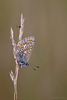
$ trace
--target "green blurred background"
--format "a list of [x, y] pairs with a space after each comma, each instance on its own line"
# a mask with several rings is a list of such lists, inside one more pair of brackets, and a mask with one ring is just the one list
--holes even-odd
[[0, 0], [0, 100], [13, 100], [13, 84], [10, 78], [9, 73], [12, 69], [14, 72], [15, 68], [15, 64], [13, 56], [12, 47], [10, 36], [10, 28], [12, 27], [14, 31], [14, 35], [16, 43], [18, 42], [18, 34], [19, 30], [16, 26], [20, 24], [20, 17], [21, 13], [23, 13], [25, 20], [24, 27], [24, 31], [23, 38], [29, 36], [34, 35], [36, 39], [34, 48], [31, 58], [29, 62], [30, 62], [36, 65], [38, 65], [41, 67], [35, 72], [31, 67], [25, 68], [27, 67], [23, 67], [19, 72], [18, 85], [18, 100], [67, 100], [67, 0]]

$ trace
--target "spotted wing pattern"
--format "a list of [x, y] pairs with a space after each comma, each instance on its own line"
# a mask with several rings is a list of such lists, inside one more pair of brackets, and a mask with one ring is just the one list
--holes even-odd
[[17, 47], [17, 52], [21, 53], [20, 54], [19, 58], [17, 59], [20, 59], [24, 61], [25, 63], [28, 62], [32, 52], [32, 50], [34, 46], [35, 37], [33, 36], [29, 36], [31, 37], [27, 37], [22, 40], [18, 42]]

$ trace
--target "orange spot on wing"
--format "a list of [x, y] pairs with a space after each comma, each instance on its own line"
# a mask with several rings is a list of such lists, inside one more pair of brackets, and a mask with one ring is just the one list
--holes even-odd
[[22, 44], [25, 45], [25, 43]]
[[20, 47], [19, 45], [18, 48]]
[[28, 43], [29, 45], [29, 42]]
[[34, 40], [30, 39], [27, 41], [33, 41], [34, 43]]
[[24, 43], [27, 44], [27, 42]]
[[22, 44], [19, 45], [22, 46]]
[[28, 46], [31, 47], [31, 45]]

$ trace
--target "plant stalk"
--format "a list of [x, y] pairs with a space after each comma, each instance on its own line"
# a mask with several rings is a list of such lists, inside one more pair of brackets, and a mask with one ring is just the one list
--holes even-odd
[[16, 67], [15, 71], [14, 84], [14, 100], [17, 100], [17, 83], [19, 70], [19, 67]]

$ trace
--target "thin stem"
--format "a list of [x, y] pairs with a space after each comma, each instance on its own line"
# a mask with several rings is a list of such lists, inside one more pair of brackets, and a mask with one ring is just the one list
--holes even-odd
[[15, 71], [14, 84], [14, 100], [17, 100], [17, 83], [19, 70], [19, 67], [16, 67]]
[[14, 100], [15, 100], [15, 90], [14, 92]]
[[24, 27], [24, 21], [23, 14], [21, 14], [21, 19], [20, 24], [21, 22], [20, 26], [19, 35], [19, 41], [23, 39], [22, 38]]
[[[10, 73], [10, 75], [12, 82], [13, 80], [14, 88], [14, 100], [17, 100], [17, 83], [19, 70], [19, 66], [17, 60], [17, 54], [16, 56], [17, 51], [17, 47], [15, 42], [13, 33], [13, 29], [11, 27], [11, 36], [10, 37], [12, 41], [13, 50], [13, 54], [16, 65], [15, 70], [15, 75], [12, 70]], [[19, 32], [19, 41], [22, 40], [23, 31], [24, 27], [24, 22], [23, 15], [21, 13], [21, 17], [20, 26], [21, 26]]]

